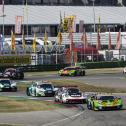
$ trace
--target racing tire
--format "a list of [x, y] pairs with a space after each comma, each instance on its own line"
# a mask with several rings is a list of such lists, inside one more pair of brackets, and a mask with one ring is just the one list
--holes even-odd
[[74, 76], [77, 76], [77, 71], [75, 71]]
[[17, 87], [15, 87], [13, 88], [12, 89], [13, 92], [17, 92]]
[[36, 93], [36, 89], [34, 92], [34, 96], [37, 97], [38, 97], [38, 94]]
[[84, 76], [84, 74], [82, 70], [79, 75], [82, 76]]
[[90, 103], [88, 101], [87, 103], [87, 107], [90, 111], [92, 108], [92, 107]]
[[58, 102], [60, 101], [55, 98], [56, 99], [53, 101]]
[[28, 96], [30, 96], [29, 89], [28, 87], [26, 90], [27, 97]]
[[61, 98], [60, 102], [63, 104], [64, 104], [63, 100]]
[[59, 74], [59, 76], [63, 76], [63, 74]]
[[16, 73], [15, 78], [15, 79], [20, 80], [20, 73]]
[[85, 71], [83, 71], [83, 76], [85, 76]]
[[63, 100], [59, 101], [63, 104], [64, 104]]

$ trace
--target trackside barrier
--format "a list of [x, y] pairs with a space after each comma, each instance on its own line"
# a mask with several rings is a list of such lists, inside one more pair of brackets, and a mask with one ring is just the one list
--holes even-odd
[[125, 67], [126, 65], [126, 61], [115, 61], [109, 62], [111, 61], [106, 62], [100, 61], [102, 62], [90, 62], [80, 63], [76, 63], [76, 66], [86, 67], [86, 69], [90, 69], [101, 68], [112, 68], [121, 67]]
[[5, 66], [1, 67], [0, 65], [0, 72], [2, 72], [7, 68], [13, 67], [11, 68], [22, 67], [24, 71], [25, 72], [30, 72], [43, 71], [56, 71], [68, 66], [70, 66], [70, 64], [58, 64], [56, 65], [34, 65], [20, 66]]
[[[44, 71], [56, 71], [62, 69], [62, 68], [70, 66], [70, 64], [55, 64], [51, 65], [35, 65], [19, 66], [0, 66], [0, 72], [2, 72], [7, 68], [13, 67], [14, 68], [19, 67], [23, 67], [23, 68], [25, 72], [29, 72]], [[92, 62], [80, 63], [76, 63], [76, 66], [80, 66], [86, 68], [86, 69], [90, 69], [105, 68], [112, 68], [121, 67], [125, 67], [126, 65], [126, 61], [114, 61], [112, 62]]]

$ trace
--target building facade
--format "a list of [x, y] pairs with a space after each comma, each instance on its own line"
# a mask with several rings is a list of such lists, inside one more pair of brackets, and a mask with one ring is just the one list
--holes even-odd
[[[52, 37], [56, 37], [58, 32], [61, 21], [62, 18], [62, 21], [63, 25], [65, 24], [64, 19], [64, 17], [75, 16], [75, 18], [74, 22], [76, 27], [74, 32], [80, 32], [80, 28], [81, 25], [81, 29], [85, 28], [86, 32], [97, 32], [98, 27], [100, 27], [100, 32], [106, 32], [110, 30], [112, 32], [117, 32], [121, 29], [122, 32], [126, 31], [126, 15], [125, 17], [126, 8], [124, 7], [95, 7], [95, 23], [94, 20], [94, 16], [93, 9], [91, 6], [85, 7], [80, 6], [76, 7], [62, 6], [37, 6], [31, 5], [26, 8], [26, 6], [20, 5], [14, 6], [16, 5], [5, 5], [4, 10], [5, 16], [0, 18], [0, 32], [2, 35], [3, 29], [3, 24], [4, 26], [4, 33], [5, 35], [9, 35], [11, 34], [11, 30], [15, 31], [16, 22], [16, 18], [17, 16], [21, 16], [22, 18], [22, 22], [21, 26], [25, 33], [25, 34], [32, 35], [35, 33], [39, 36], [43, 36], [45, 32], [45, 29], [48, 33], [48, 36]], [[82, 26], [80, 23], [80, 21], [84, 21], [83, 22]], [[3, 23], [3, 19], [4, 17], [4, 22]], [[60, 13], [61, 11], [61, 15], [60, 17]], [[83, 30], [81, 30], [81, 32], [83, 32]], [[21, 35], [22, 33], [18, 34]], [[100, 22], [99, 20], [100, 17]]]
[[[72, 6], [93, 6], [93, 0], [27, 0], [27, 3], [31, 5], [58, 5], [69, 6], [67, 5]], [[120, 0], [95, 0], [94, 2], [95, 6], [121, 6], [122, 4], [121, 4], [120, 5]], [[26, 3], [26, 0], [5, 0], [5, 4], [9, 4], [18, 5], [16, 4], [20, 5]], [[123, 3], [123, 5], [126, 5], [125, 2], [126, 4], [125, 0], [123, 0], [121, 3], [124, 2]], [[0, 0], [1, 1], [3, 0]]]

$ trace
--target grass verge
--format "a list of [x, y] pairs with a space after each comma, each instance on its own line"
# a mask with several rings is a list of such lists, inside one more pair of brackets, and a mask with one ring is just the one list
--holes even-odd
[[51, 81], [55, 84], [53, 85], [58, 85], [56, 86], [61, 85], [77, 85], [80, 90], [84, 92], [99, 92], [114, 93], [126, 93], [126, 89], [122, 88], [112, 88], [108, 87], [96, 86], [91, 85], [76, 81], [68, 80], [62, 80], [64, 81], [60, 80], [53, 80]]
[[[87, 84], [80, 82], [79, 82], [76, 80], [51, 80], [51, 82], [52, 82], [54, 86], [58, 86], [73, 85], [77, 85], [80, 90], [84, 92], [100, 92], [115, 93], [126, 93], [126, 89], [124, 88], [115, 88], [107, 87], [99, 86], [95, 86]], [[26, 90], [26, 87], [31, 83], [22, 83], [21, 85], [21, 83], [17, 86], [19, 86], [19, 90], [24, 91]]]
[[49, 110], [53, 110], [58, 108], [62, 108], [63, 106], [64, 105], [58, 104], [51, 104], [50, 102], [44, 101], [30, 100], [23, 98], [18, 98], [2, 97], [1, 95], [0, 100], [0, 112], [23, 112], [34, 111]]
[[[105, 73], [119, 73], [123, 71], [123, 68], [103, 68], [99, 69], [86, 69], [86, 72], [88, 75], [93, 74], [99, 74], [102, 73], [100, 74]], [[42, 72], [25, 72], [25, 76], [27, 77], [28, 76], [46, 76], [56, 74], [59, 72], [57, 71], [46, 71], [48, 72], [44, 71]]]
[[0, 126], [24, 126], [22, 125], [15, 125], [11, 124], [13, 125], [9, 124], [0, 124]]

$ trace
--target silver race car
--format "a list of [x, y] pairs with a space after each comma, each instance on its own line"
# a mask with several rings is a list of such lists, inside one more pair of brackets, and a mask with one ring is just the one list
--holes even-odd
[[26, 90], [26, 94], [29, 96], [54, 96], [55, 93], [54, 88], [52, 84], [53, 83], [42, 81], [38, 81], [36, 82], [32, 82], [30, 86], [28, 86]]

